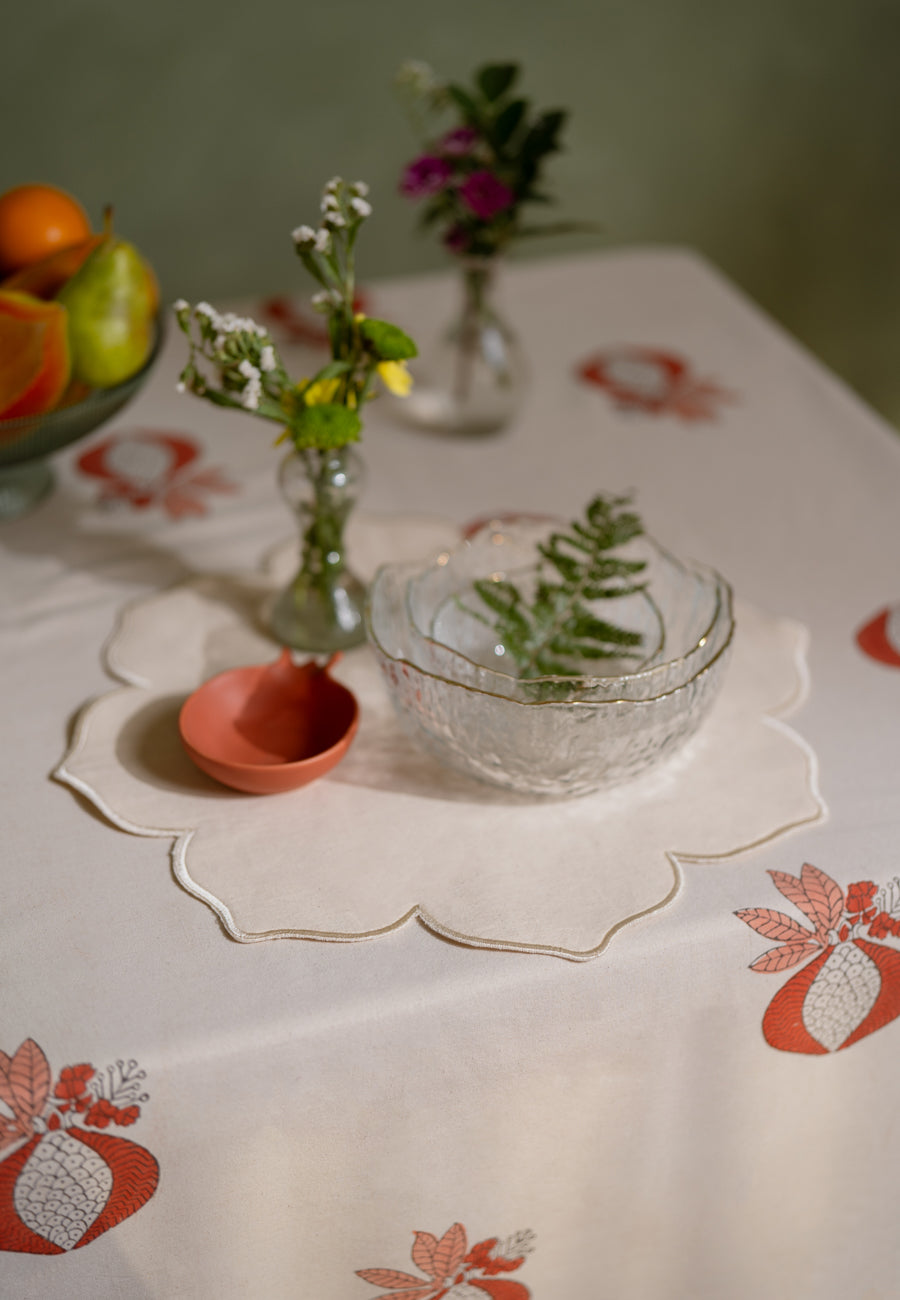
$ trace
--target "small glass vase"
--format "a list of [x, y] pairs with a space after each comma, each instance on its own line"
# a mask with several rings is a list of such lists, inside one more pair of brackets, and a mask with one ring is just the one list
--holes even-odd
[[280, 467], [279, 483], [283, 496], [297, 517], [301, 540], [301, 562], [297, 574], [277, 598], [271, 614], [271, 628], [280, 642], [290, 648], [311, 653], [328, 653], [352, 647], [365, 641], [363, 614], [366, 587], [346, 566], [344, 530], [364, 478], [363, 461], [352, 449], [345, 447], [334, 450], [305, 449], [287, 454]]
[[418, 427], [456, 434], [477, 435], [495, 432], [509, 423], [520, 407], [526, 387], [527, 369], [516, 336], [495, 309], [497, 258], [465, 258], [461, 270], [462, 304], [460, 314], [448, 329], [433, 357], [424, 359], [427, 364], [403, 406], [407, 419]]

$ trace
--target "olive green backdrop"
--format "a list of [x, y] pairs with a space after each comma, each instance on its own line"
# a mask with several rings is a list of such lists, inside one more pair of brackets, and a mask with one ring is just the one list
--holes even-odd
[[399, 62], [414, 56], [457, 78], [485, 60], [522, 60], [528, 89], [539, 104], [572, 108], [567, 152], [552, 164], [561, 213], [602, 220], [604, 235], [547, 241], [520, 254], [549, 256], [580, 247], [652, 242], [689, 244], [703, 251], [878, 407], [900, 424], [900, 247], [897, 236], [900, 213], [900, 0], [445, 0], [254, 0], [242, 7], [205, 0], [37, 0], [5, 17], [0, 190], [29, 179], [56, 183], [78, 194], [96, 220], [106, 200], [116, 205], [118, 225], [157, 265], [166, 295], [217, 300], [247, 292], [306, 289], [288, 234], [295, 225], [315, 219], [321, 183], [334, 173], [370, 181], [376, 208], [362, 251], [364, 277], [407, 272], [443, 264], [441, 249], [415, 234], [412, 208], [396, 195], [396, 175], [416, 144], [390, 84]]

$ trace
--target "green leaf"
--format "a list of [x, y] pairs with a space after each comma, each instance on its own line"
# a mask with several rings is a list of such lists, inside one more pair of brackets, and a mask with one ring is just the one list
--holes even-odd
[[447, 88], [448, 93], [461, 111], [466, 124], [472, 126], [481, 132], [483, 124], [481, 112], [473, 99], [466, 90], [456, 84], [450, 84]]
[[416, 345], [406, 333], [390, 323], [367, 317], [359, 323], [359, 331], [379, 360], [390, 361], [397, 361], [415, 357], [418, 353]]
[[588, 604], [629, 595], [643, 589], [643, 584], [631, 581], [647, 567], [644, 561], [611, 553], [619, 546], [644, 532], [640, 517], [628, 508], [631, 498], [596, 496], [588, 505], [583, 519], [574, 521], [568, 531], [557, 530], [535, 548], [538, 556], [533, 572], [535, 594], [530, 605], [516, 585], [509, 581], [481, 580], [473, 584], [475, 592], [493, 616], [492, 628], [518, 666], [522, 679], [543, 675], [571, 675], [583, 672], [584, 661], [621, 657], [630, 658], [642, 642], [641, 634], [598, 617]]
[[307, 448], [334, 449], [358, 440], [362, 426], [358, 413], [345, 406], [337, 404], [319, 404], [300, 409], [290, 422], [291, 437], [298, 449]]
[[529, 172], [529, 181], [533, 179], [539, 162], [546, 154], [559, 150], [558, 136], [568, 114], [563, 110], [552, 110], [541, 115], [530, 128], [522, 144], [521, 153], [524, 168]]
[[352, 369], [351, 363], [343, 360], [334, 360], [327, 364], [315, 374], [310, 382], [310, 384], [339, 377]]
[[483, 67], [477, 72], [476, 81], [478, 86], [487, 100], [494, 101], [498, 99], [509, 90], [519, 74], [519, 64], [491, 64]]
[[491, 129], [491, 138], [495, 148], [501, 151], [514, 134], [522, 122], [528, 107], [527, 101], [523, 99], [518, 99], [512, 101], [503, 108], [496, 118]]

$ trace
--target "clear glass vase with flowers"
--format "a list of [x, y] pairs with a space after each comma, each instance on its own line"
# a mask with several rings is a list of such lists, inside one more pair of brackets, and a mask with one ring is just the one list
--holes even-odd
[[[406, 407], [407, 418], [422, 427], [457, 433], [489, 433], [506, 425], [519, 408], [526, 386], [526, 366], [516, 336], [496, 308], [497, 269], [502, 255], [515, 240], [540, 235], [594, 228], [573, 222], [529, 224], [522, 212], [529, 205], [553, 202], [541, 186], [545, 160], [560, 149], [560, 136], [568, 114], [562, 109], [536, 111], [516, 91], [520, 70], [517, 64], [491, 64], [477, 70], [471, 86], [440, 83], [428, 65], [413, 61], [402, 66], [396, 80], [416, 127], [425, 140], [423, 151], [406, 166], [400, 181], [400, 193], [422, 204], [421, 226], [438, 231], [444, 246], [460, 263], [461, 307]], [[434, 118], [443, 123], [443, 131], [430, 130]]]
[[365, 183], [347, 184], [337, 176], [324, 187], [318, 227], [302, 225], [293, 231], [293, 244], [306, 270], [319, 285], [312, 305], [326, 317], [332, 357], [312, 378], [292, 380], [268, 331], [251, 319], [219, 312], [206, 302], [193, 306], [181, 299], [174, 306], [176, 318], [189, 343], [189, 357], [181, 373], [178, 387], [217, 405], [242, 411], [282, 427], [276, 442], [292, 444], [278, 472], [281, 489], [299, 523], [301, 556], [297, 574], [276, 599], [271, 618], [273, 632], [284, 645], [307, 652], [326, 653], [356, 645], [366, 638], [363, 620], [364, 586], [348, 566], [344, 538], [346, 525], [362, 482], [364, 465], [352, 446], [361, 438], [365, 403], [377, 394], [379, 383], [399, 397], [408, 394], [412, 382], [405, 363], [418, 352], [410, 336], [389, 322], [367, 317], [355, 308], [355, 245], [361, 226], [372, 212]]

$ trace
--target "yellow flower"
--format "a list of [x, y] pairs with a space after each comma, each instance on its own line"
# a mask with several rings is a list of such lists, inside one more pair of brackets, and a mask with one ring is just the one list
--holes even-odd
[[305, 405], [310, 406], [322, 404], [327, 404], [332, 402], [338, 390], [340, 382], [337, 378], [315, 381], [304, 388], [303, 397]]
[[408, 395], [413, 383], [413, 377], [408, 371], [406, 361], [384, 361], [378, 364], [377, 368], [380, 378], [390, 392], [398, 396], [404, 397]]

